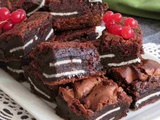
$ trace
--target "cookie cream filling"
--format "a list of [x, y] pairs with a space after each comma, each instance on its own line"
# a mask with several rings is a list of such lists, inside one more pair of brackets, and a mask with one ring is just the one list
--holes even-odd
[[76, 11], [72, 12], [68, 12], [62, 13], [53, 12], [50, 12], [51, 15], [56, 16], [66, 16], [75, 15], [79, 13]]
[[35, 90], [49, 99], [50, 99], [50, 96], [46, 94], [36, 87], [29, 77], [28, 78], [28, 79], [30, 83], [34, 88]]
[[28, 13], [27, 12], [27, 16], [29, 16], [37, 11], [45, 5], [45, 0], [40, 0], [42, 1], [40, 5], [32, 11]]
[[116, 107], [118, 108], [113, 109], [109, 111], [108, 111], [97, 118], [96, 119], [96, 120], [100, 120], [106, 116], [112, 113], [120, 110], [120, 107]]
[[102, 0], [89, 0], [89, 2], [101, 2], [102, 4]]
[[64, 64], [73, 63], [82, 63], [82, 60], [80, 59], [70, 59], [72, 60], [68, 60], [58, 61], [54, 63], [50, 63], [49, 65], [50, 67], [59, 66]]
[[153, 93], [145, 97], [138, 100], [135, 104], [137, 107], [143, 102], [146, 101], [151, 98], [156, 96], [160, 96], [160, 92], [157, 92]]
[[102, 55], [101, 54], [100, 59], [108, 58], [112, 58], [116, 56], [113, 54], [108, 54], [106, 55]]
[[74, 70], [76, 71], [65, 72], [54, 74], [49, 75], [45, 73], [43, 73], [43, 76], [47, 78], [58, 78], [64, 76], [68, 76], [68, 78], [70, 78], [76, 75], [83, 74], [86, 72], [83, 70]]
[[141, 62], [140, 58], [138, 58], [124, 62], [118, 63], [108, 63], [108, 66], [112, 67], [116, 67], [130, 64], [138, 62], [140, 63]]
[[114, 117], [113, 117], [108, 120], [114, 120], [116, 118]]
[[24, 70], [20, 69], [14, 69], [8, 66], [7, 65], [7, 69], [11, 71], [11, 72], [18, 73], [16, 74], [24, 73]]
[[46, 41], [49, 39], [54, 31], [53, 28], [52, 28], [46, 37], [45, 40]]
[[31, 44], [32, 44], [34, 40], [38, 40], [37, 34], [36, 36], [35, 34], [34, 38], [27, 42], [24, 46], [16, 47], [10, 50], [9, 52], [11, 53], [19, 50], [23, 50]]
[[104, 27], [100, 26], [96, 26], [95, 32], [98, 33], [98, 37], [97, 35], [96, 39], [100, 38], [101, 34], [102, 36], [102, 31], [106, 28], [103, 26]]

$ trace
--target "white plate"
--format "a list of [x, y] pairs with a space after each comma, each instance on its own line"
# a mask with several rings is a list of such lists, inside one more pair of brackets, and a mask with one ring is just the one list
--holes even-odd
[[[56, 115], [54, 109], [53, 109], [56, 105], [52, 103], [49, 103], [31, 93], [29, 87], [29, 86], [27, 83], [21, 84], [17, 82], [10, 76], [7, 73], [0, 69], [0, 89], [1, 89], [17, 102], [19, 104], [24, 108], [38, 120], [62, 120], [61, 118]], [[128, 116], [122, 119], [123, 120], [160, 120], [160, 109], [159, 111], [160, 105], [160, 101], [157, 101], [156, 103], [148, 105], [137, 111], [129, 111]], [[145, 53], [147, 54], [143, 55], [144, 58], [148, 58], [156, 60], [156, 61], [160, 62], [160, 60], [148, 53]]]

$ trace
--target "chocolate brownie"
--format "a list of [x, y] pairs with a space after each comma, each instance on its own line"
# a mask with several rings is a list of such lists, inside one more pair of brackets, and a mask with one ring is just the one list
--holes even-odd
[[19, 82], [23, 82], [27, 80], [26, 79], [24, 76], [24, 69], [23, 71], [22, 67], [27, 64], [25, 59], [22, 59], [18, 60], [14, 60], [6, 62], [5, 63], [5, 67], [2, 68], [13, 77], [13, 78]]
[[[140, 62], [141, 54], [143, 53], [142, 42], [142, 33], [140, 25], [139, 26], [138, 24], [136, 28], [133, 28], [134, 32], [134, 36], [132, 38], [125, 40], [122, 36], [116, 35], [109, 33], [107, 27], [102, 33], [102, 35], [99, 41], [99, 46], [97, 46], [99, 50], [99, 52], [101, 56], [101, 61], [102, 65], [106, 68], [111, 67], [116, 67], [126, 65], [128, 64]], [[123, 20], [122, 23], [120, 24], [123, 24]], [[127, 18], [122, 18], [125, 19]]]
[[50, 12], [53, 16], [53, 28], [55, 28], [55, 31], [64, 31], [68, 30], [79, 29], [101, 25], [102, 21], [102, 14], [108, 7], [105, 3], [105, 6], [102, 2], [102, 0], [64, 0], [45, 0], [45, 4], [43, 8], [41, 10]]
[[131, 101], [132, 101], [130, 97], [124, 92], [122, 88], [118, 86], [115, 82], [104, 77], [93, 77], [95, 78], [90, 78], [80, 81], [76, 82], [71, 85], [69, 85], [66, 87], [60, 87], [59, 90], [59, 94], [56, 98], [57, 105], [56, 110], [57, 114], [66, 119], [73, 120], [108, 120], [112, 119], [113, 120], [117, 120], [125, 116], [126, 116], [126, 112], [128, 111]]
[[128, 95], [132, 96], [133, 100], [131, 107], [132, 109], [136, 109], [140, 108], [145, 105], [156, 101], [156, 100], [160, 99], [160, 64], [157, 62], [152, 60], [146, 59], [145, 59], [139, 64], [138, 64], [127, 66], [119, 67], [115, 68], [111, 68], [111, 69], [109, 73], [110, 77], [121, 86], [125, 89], [124, 90], [128, 93]]
[[43, 41], [47, 41], [52, 34], [53, 34], [52, 21], [52, 16], [47, 12], [36, 12], [30, 17], [24, 21], [18, 24], [13, 28], [10, 30], [5, 32], [0, 35], [0, 60], [5, 61], [9, 61], [21, 58], [25, 56], [38, 44]]
[[[31, 62], [27, 68], [35, 68], [32, 70], [35, 70], [40, 74], [43, 76], [43, 80], [44, 84], [51, 85], [55, 86], [53, 85], [65, 84], [69, 82], [73, 82], [80, 79], [87, 78], [90, 76], [98, 76], [104, 74], [104, 71], [102, 66], [100, 63], [99, 55], [96, 48], [91, 44], [76, 42], [64, 42], [60, 43], [60, 42], [43, 42], [37, 46], [30, 54], [29, 57], [31, 60]], [[31, 72], [35, 72], [33, 71], [28, 71]]]
[[90, 27], [92, 28], [88, 28], [77, 30], [73, 30], [61, 32], [57, 32], [55, 33], [55, 37], [53, 37], [51, 41], [57, 41], [62, 42], [73, 41], [77, 39], [83, 42], [90, 40], [95, 40], [98, 36], [98, 32], [96, 31], [96, 27]]
[[23, 8], [27, 13], [32, 11], [39, 7], [39, 6], [41, 3], [41, 1], [39, 0], [0, 0], [0, 7], [7, 7], [10, 11], [14, 11], [20, 8]]

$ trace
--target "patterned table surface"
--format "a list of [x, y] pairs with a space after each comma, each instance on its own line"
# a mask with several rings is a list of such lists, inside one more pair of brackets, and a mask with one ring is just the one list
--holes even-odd
[[[153, 20], [149, 19], [135, 18], [138, 20], [142, 27], [144, 39], [144, 47], [145, 51], [147, 51], [151, 53], [157, 57], [160, 58], [160, 22], [158, 21]], [[35, 120], [35, 118], [31, 115], [19, 105], [11, 98], [5, 93], [1, 90], [0, 91], [0, 120]]]

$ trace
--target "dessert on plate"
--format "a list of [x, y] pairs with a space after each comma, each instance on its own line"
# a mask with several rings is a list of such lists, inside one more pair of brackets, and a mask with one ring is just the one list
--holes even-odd
[[117, 120], [125, 116], [126, 116], [126, 112], [128, 111], [130, 104], [132, 100], [123, 90], [120, 86], [119, 88], [118, 85], [114, 82], [113, 81], [101, 76], [98, 77], [93, 77], [79, 81], [76, 82], [64, 87], [60, 87], [59, 90], [59, 94], [56, 98], [57, 105], [56, 109], [56, 113], [60, 115], [62, 117], [66, 119], [75, 120], [108, 120], [112, 119]]
[[126, 93], [132, 97], [133, 101], [131, 105], [131, 108], [136, 110], [146, 105], [154, 102], [160, 99], [160, 64], [157, 62], [152, 60], [146, 59], [142, 59], [142, 62], [139, 64], [132, 65], [128, 66], [124, 66], [115, 68], [111, 68], [109, 71], [109, 76], [120, 86], [126, 91]]

